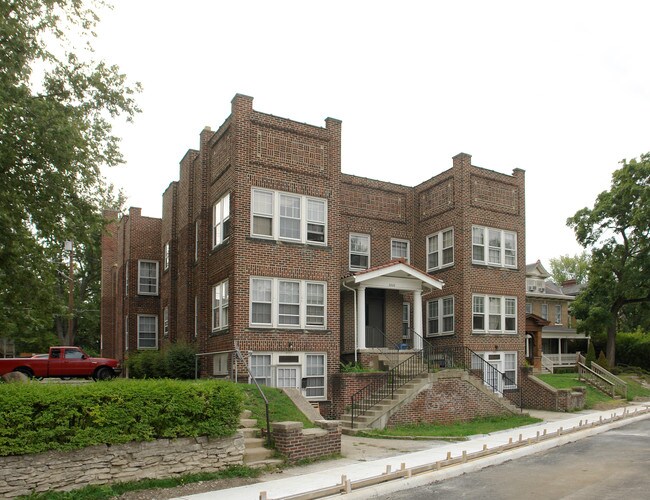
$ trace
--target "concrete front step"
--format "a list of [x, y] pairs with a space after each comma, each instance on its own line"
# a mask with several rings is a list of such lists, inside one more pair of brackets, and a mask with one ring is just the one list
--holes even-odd
[[271, 459], [274, 455], [274, 450], [267, 449], [262, 447], [257, 447], [253, 448], [246, 448], [244, 454], [243, 460], [244, 464], [249, 464], [253, 462], [259, 462], [264, 460]]
[[261, 468], [278, 467], [284, 464], [284, 460], [280, 459], [267, 459], [256, 462], [252, 462], [248, 463], [245, 462], [248, 467], [255, 468]]
[[257, 426], [257, 419], [244, 418], [240, 418], [240, 427], [248, 428], [252, 428]]

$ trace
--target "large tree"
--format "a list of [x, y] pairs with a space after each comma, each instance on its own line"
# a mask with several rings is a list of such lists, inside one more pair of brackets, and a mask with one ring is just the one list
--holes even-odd
[[647, 309], [650, 305], [650, 153], [645, 153], [639, 160], [621, 161], [622, 167], [613, 173], [610, 191], [599, 193], [593, 208], [583, 208], [566, 221], [573, 228], [578, 242], [584, 247], [591, 250], [591, 262], [587, 287], [575, 301], [572, 308], [575, 315], [582, 322], [584, 327], [592, 331], [607, 331], [606, 353], [609, 366], [615, 366], [616, 333], [621, 316], [633, 306]]
[[117, 67], [95, 60], [90, 45], [98, 18], [94, 12], [104, 3], [90, 0], [0, 0], [0, 335], [18, 338], [37, 347], [43, 343], [42, 334], [53, 329], [56, 317], [67, 314], [56, 292], [61, 263], [66, 257], [62, 252], [65, 240], [73, 240], [80, 249], [90, 245], [100, 217], [106, 191], [99, 167], [116, 165], [122, 161], [118, 146], [119, 139], [112, 133], [111, 121], [120, 115], [129, 121], [138, 110], [133, 97], [140, 85], [129, 85]]
[[590, 262], [590, 255], [586, 252], [572, 256], [568, 255], [563, 255], [559, 257], [550, 259], [551, 279], [559, 285], [568, 280], [574, 279], [579, 284], [586, 284]]

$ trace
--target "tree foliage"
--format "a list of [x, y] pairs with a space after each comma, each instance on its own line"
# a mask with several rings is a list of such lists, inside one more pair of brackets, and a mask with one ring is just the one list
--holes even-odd
[[99, 168], [122, 162], [118, 147], [119, 139], [112, 134], [111, 120], [120, 115], [129, 120], [139, 111], [133, 98], [140, 85], [129, 86], [119, 68], [94, 59], [90, 43], [98, 18], [93, 12], [104, 3], [79, 0], [0, 0], [0, 305], [0, 335], [20, 339], [24, 346], [42, 350], [49, 341], [45, 336], [53, 331], [55, 318], [67, 315], [66, 302], [61, 303], [60, 274], [67, 257], [63, 252], [64, 241], [73, 240], [79, 253], [96, 248], [97, 229], [101, 226], [101, 207], [113, 197], [104, 184]]
[[581, 322], [579, 327], [595, 333], [607, 331], [606, 356], [610, 367], [615, 367], [616, 333], [620, 317], [633, 307], [641, 307], [645, 312], [650, 305], [650, 153], [645, 153], [639, 160], [621, 161], [622, 167], [613, 173], [610, 191], [599, 193], [593, 208], [583, 208], [566, 221], [574, 230], [578, 241], [585, 248], [591, 249], [591, 260], [588, 285], [572, 305], [572, 312]]
[[551, 279], [560, 286], [566, 281], [573, 279], [579, 284], [586, 284], [590, 262], [590, 255], [586, 252], [572, 256], [568, 255], [563, 255], [559, 257], [550, 259]]

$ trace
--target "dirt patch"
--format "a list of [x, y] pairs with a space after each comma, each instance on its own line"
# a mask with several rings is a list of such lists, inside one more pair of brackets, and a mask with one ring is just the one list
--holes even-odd
[[191, 495], [252, 484], [261, 482], [261, 480], [256, 478], [229, 478], [227, 479], [219, 479], [188, 484], [171, 488], [158, 488], [146, 490], [129, 492], [120, 496], [119, 499], [126, 500], [166, 500], [187, 495]]

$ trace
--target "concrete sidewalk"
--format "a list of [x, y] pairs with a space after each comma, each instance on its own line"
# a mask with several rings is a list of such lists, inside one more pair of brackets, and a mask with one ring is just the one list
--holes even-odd
[[[469, 440], [460, 442], [369, 439], [344, 436], [342, 442], [342, 459], [311, 464], [307, 466], [287, 469], [280, 473], [268, 474], [262, 478], [263, 482], [250, 485], [183, 497], [178, 499], [205, 500], [225, 499], [250, 500], [259, 500], [261, 492], [266, 492], [266, 498], [275, 500], [341, 484], [343, 475], [352, 482], [380, 476], [388, 470], [396, 471], [403, 465], [408, 469], [445, 460], [449, 457], [461, 457], [464, 452], [468, 454], [480, 452], [486, 449], [496, 451], [484, 457], [407, 478], [401, 478], [352, 491], [345, 495], [345, 499], [360, 498], [370, 498], [377, 495], [410, 488], [459, 475], [527, 455], [536, 453], [642, 419], [650, 417], [650, 404], [644, 403], [603, 411], [585, 411], [574, 413], [564, 413], [529, 410], [530, 415], [545, 420], [540, 423], [485, 435], [472, 436]], [[535, 440], [541, 435], [556, 434], [562, 428], [562, 434], [504, 451], [495, 450], [512, 442]]]

